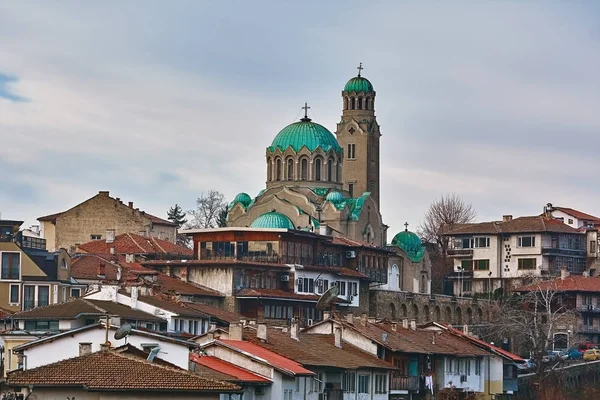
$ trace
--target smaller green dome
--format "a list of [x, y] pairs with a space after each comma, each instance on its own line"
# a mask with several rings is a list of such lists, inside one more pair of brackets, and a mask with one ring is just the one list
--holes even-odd
[[369, 80], [360, 76], [352, 78], [345, 84], [344, 91], [349, 92], [374, 92], [373, 86]]
[[420, 262], [423, 258], [425, 250], [423, 246], [419, 237], [415, 233], [405, 230], [395, 235], [392, 241], [392, 245], [394, 245], [405, 251], [409, 259], [414, 262]]
[[342, 202], [344, 199], [344, 197], [342, 193], [334, 190], [334, 191], [329, 192], [326, 197], [326, 201], [329, 201], [335, 204]]
[[289, 229], [294, 230], [295, 228], [291, 220], [286, 216], [282, 214], [274, 211], [267, 213], [263, 214], [258, 217], [251, 223], [250, 228], [260, 228], [283, 229]]
[[233, 201], [233, 203], [237, 203], [237, 202], [241, 203], [244, 207], [247, 207], [252, 201], [251, 197], [246, 193], [242, 192], [237, 195], [236, 196]]

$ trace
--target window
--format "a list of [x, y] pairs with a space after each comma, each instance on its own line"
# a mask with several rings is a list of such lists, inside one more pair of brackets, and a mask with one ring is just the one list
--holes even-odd
[[35, 307], [35, 286], [28, 285], [24, 285], [24, 303], [23, 307], [25, 311], [26, 310], [31, 309]]
[[321, 180], [321, 176], [322, 162], [320, 158], [317, 158], [315, 161], [315, 179], [313, 180], [319, 181]]
[[462, 283], [462, 291], [465, 292], [471, 292], [472, 290], [472, 282], [469, 280], [464, 280]]
[[315, 293], [314, 288], [314, 279], [312, 278], [298, 278], [297, 283], [298, 281], [297, 287], [298, 287], [297, 291], [299, 292], [297, 293]]
[[481, 360], [482, 359], [479, 358], [475, 359], [475, 375], [481, 375]]
[[568, 220], [568, 224], [571, 225], [574, 223], [574, 220], [570, 218]]
[[475, 260], [473, 261], [475, 270], [489, 270], [489, 259], [486, 259], [482, 260]]
[[296, 377], [295, 380], [295, 391], [298, 392], [300, 391], [300, 377]]
[[348, 144], [348, 159], [354, 159], [356, 158], [355, 153], [355, 144]]
[[25, 330], [30, 330], [28, 331], [35, 330], [42, 331], [55, 330], [59, 330], [59, 321], [35, 320], [25, 320]]
[[351, 290], [349, 286], [349, 290], [352, 292], [350, 294], [353, 296], [357, 296], [358, 294], [358, 285], [356, 282], [352, 282], [348, 285], [351, 286]]
[[331, 182], [332, 180], [333, 182], [333, 159], [329, 159], [327, 163], [327, 180]]
[[39, 307], [48, 305], [49, 303], [49, 286], [38, 286], [38, 305]]
[[285, 306], [265, 305], [264, 314], [265, 318], [270, 319], [288, 319], [294, 317], [293, 306]]
[[517, 370], [515, 365], [505, 364], [503, 366], [503, 378], [506, 379], [517, 379]]
[[342, 383], [342, 390], [347, 393], [354, 393], [356, 390], [356, 374], [353, 372], [346, 372], [343, 374]]
[[358, 378], [358, 393], [370, 393], [370, 376], [368, 375], [359, 375]]
[[595, 240], [591, 240], [593, 241], [590, 241], [589, 252], [592, 253], [596, 253], [596, 245], [597, 245]]
[[375, 377], [375, 393], [387, 393], [387, 375], [383, 374], [376, 374]]
[[461, 241], [462, 248], [465, 249], [470, 249], [474, 247], [474, 239], [472, 238], [463, 238]]
[[80, 297], [81, 293], [81, 289], [79, 288], [71, 288], [71, 297], [75, 298]]
[[312, 379], [312, 386], [311, 391], [314, 392], [321, 393], [323, 389], [323, 373], [316, 373], [316, 374]]
[[518, 247], [535, 247], [535, 236], [519, 236], [518, 239]]
[[67, 300], [67, 289], [66, 287], [62, 287], [62, 302], [66, 302]]
[[349, 183], [348, 186], [348, 190], [351, 198], [355, 197], [353, 196], [354, 192], [354, 183]]
[[287, 179], [289, 180], [293, 180], [294, 178], [294, 160], [290, 158], [287, 162]]
[[102, 239], [102, 235], [98, 234], [91, 234], [90, 237], [91, 240], [100, 240]]
[[536, 258], [520, 258], [522, 259], [518, 259], [518, 269], [521, 270], [531, 270], [536, 269], [536, 266], [537, 262]]
[[303, 180], [307, 180], [308, 178], [308, 162], [306, 158], [303, 158], [301, 161], [301, 174], [300, 179]]
[[474, 238], [475, 248], [489, 248], [490, 246], [490, 238], [488, 237], [476, 237], [478, 238]]
[[11, 284], [10, 287], [10, 295], [9, 302], [12, 304], [18, 304], [20, 299], [20, 289], [18, 284]]
[[346, 282], [344, 281], [338, 281], [334, 282], [339, 288], [339, 295], [346, 295]]
[[461, 263], [461, 267], [463, 271], [472, 271], [473, 269], [473, 260], [462, 260]]
[[1, 272], [1, 279], [6, 280], [20, 280], [20, 253], [17, 252], [13, 253], [7, 252], [3, 252], [1, 261], [2, 265]]
[[282, 176], [282, 168], [281, 159], [277, 158], [279, 159], [276, 159], [276, 180], [279, 181], [281, 180]]

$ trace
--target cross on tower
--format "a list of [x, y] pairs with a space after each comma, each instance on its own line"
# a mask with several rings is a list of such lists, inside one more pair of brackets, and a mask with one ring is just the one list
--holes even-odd
[[409, 226], [408, 222], [406, 222], [404, 223], [405, 229], [405, 231], [408, 231], [408, 226]]
[[304, 107], [300, 107], [305, 110], [305, 115], [304, 117], [305, 119], [308, 118], [307, 111], [308, 113], [308, 109], [312, 108], [311, 107], [307, 105], [306, 101]]
[[361, 71], [365, 68], [362, 67], [362, 62], [360, 62], [358, 67], [357, 68], [359, 72], [358, 73], [358, 77], [362, 76], [361, 75]]

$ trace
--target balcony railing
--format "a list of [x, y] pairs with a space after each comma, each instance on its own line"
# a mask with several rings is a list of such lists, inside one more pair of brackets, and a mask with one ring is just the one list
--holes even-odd
[[600, 328], [599, 326], [583, 325], [578, 325], [578, 327], [577, 331], [580, 333], [600, 333]]
[[589, 304], [584, 304], [582, 305], [578, 305], [577, 307], [577, 311], [581, 312], [594, 313], [600, 313], [600, 306]]
[[473, 255], [473, 249], [448, 249], [447, 251], [447, 255], [451, 257], [472, 257]]
[[398, 390], [419, 391], [419, 376], [409, 376], [397, 375], [392, 373], [390, 377], [390, 390]]

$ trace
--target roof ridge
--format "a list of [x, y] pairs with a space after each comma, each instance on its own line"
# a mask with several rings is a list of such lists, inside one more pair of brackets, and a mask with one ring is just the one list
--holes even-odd
[[104, 313], [106, 313], [108, 314], [107, 310], [102, 308], [99, 306], [95, 304], [90, 302], [90, 300], [99, 300], [97, 299], [92, 299], [80, 298], [82, 301], [83, 302]]
[[153, 243], [164, 253], [168, 253], [160, 244], [157, 239], [158, 238], [152, 237], [150, 238]]
[[142, 252], [146, 252], [146, 251], [133, 237], [130, 233], [126, 233], [126, 234], [133, 242]]

